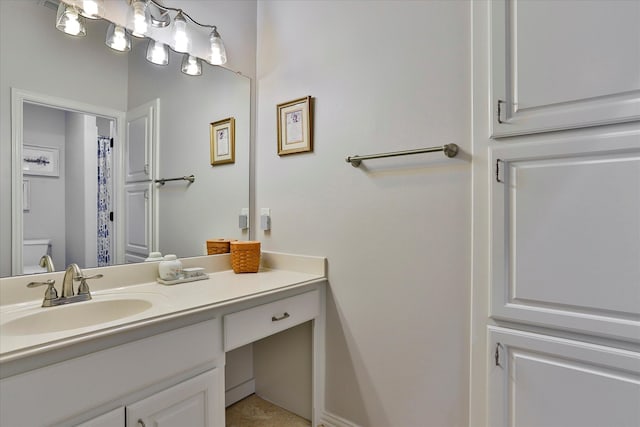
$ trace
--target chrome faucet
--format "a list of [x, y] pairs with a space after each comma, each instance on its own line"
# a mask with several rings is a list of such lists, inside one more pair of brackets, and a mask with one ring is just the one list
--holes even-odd
[[55, 269], [51, 256], [47, 254], [44, 254], [40, 259], [39, 263], [40, 267], [46, 268], [48, 273], [49, 272], [53, 272], [56, 270]]
[[[43, 302], [42, 307], [48, 307], [55, 306], [77, 302], [90, 300], [92, 297], [87, 282], [88, 279], [97, 279], [103, 277], [101, 273], [93, 276], [84, 276], [80, 268], [77, 264], [73, 263], [66, 268], [62, 285], [61, 295], [59, 298], [55, 286], [55, 280], [50, 279], [44, 282], [31, 282], [26, 285], [30, 288], [47, 285]], [[77, 294], [75, 296], [73, 286], [74, 281], [80, 281]]]

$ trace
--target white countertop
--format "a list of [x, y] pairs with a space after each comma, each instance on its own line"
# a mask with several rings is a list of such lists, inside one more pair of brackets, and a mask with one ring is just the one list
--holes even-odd
[[[38, 334], [10, 335], [0, 327], [0, 363], [12, 361], [98, 338], [162, 322], [179, 317], [227, 306], [231, 304], [319, 282], [326, 278], [325, 258], [311, 257], [264, 252], [261, 270], [257, 273], [236, 274], [231, 270], [228, 255], [219, 255], [183, 260], [185, 266], [204, 266], [207, 272], [209, 279], [168, 286], [159, 284], [153, 278], [156, 267], [140, 264], [84, 270], [88, 273], [94, 274], [99, 271], [112, 279], [94, 287], [99, 281], [91, 282], [93, 301], [72, 304], [85, 304], [123, 297], [131, 298], [140, 297], [153, 302], [153, 307], [140, 313], [97, 325]], [[43, 275], [6, 279], [0, 280], [0, 289], [4, 285], [12, 285], [3, 290], [2, 300], [11, 302], [0, 306], [0, 325], [22, 316], [25, 311], [42, 310], [65, 310], [68, 306], [40, 308], [45, 288], [37, 288], [38, 299], [27, 299], [35, 293], [24, 291], [27, 283], [37, 277], [37, 280], [46, 280]], [[117, 286], [118, 280], [125, 282], [124, 277], [147, 277], [140, 283], [127, 283], [123, 286]], [[61, 283], [60, 273], [56, 273], [56, 283]]]

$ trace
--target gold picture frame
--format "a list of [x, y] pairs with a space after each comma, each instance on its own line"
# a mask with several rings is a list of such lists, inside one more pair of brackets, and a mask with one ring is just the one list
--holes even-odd
[[313, 151], [313, 119], [312, 96], [307, 96], [302, 98], [279, 104], [277, 106], [278, 156]]
[[235, 118], [231, 117], [225, 119], [210, 123], [210, 162], [212, 166], [217, 165], [231, 163], [235, 163]]

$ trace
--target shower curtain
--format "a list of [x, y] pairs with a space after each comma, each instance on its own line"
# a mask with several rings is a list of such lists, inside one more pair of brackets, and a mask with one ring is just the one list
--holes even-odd
[[98, 266], [104, 266], [111, 265], [112, 261], [112, 250], [113, 222], [111, 217], [112, 207], [112, 151], [111, 138], [108, 137], [98, 136], [98, 184], [97, 207], [97, 223], [98, 227], [97, 234], [97, 252], [98, 256], [97, 263]]

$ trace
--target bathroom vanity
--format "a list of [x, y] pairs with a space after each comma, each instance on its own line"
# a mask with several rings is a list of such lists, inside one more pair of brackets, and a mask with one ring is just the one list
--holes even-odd
[[[0, 424], [10, 426], [64, 425], [100, 426], [146, 426], [157, 425], [224, 426], [225, 392], [225, 353], [239, 347], [308, 321], [313, 321], [313, 349], [324, 347], [324, 307], [326, 276], [324, 258], [263, 252], [261, 270], [256, 274], [235, 274], [231, 271], [229, 254], [183, 259], [185, 267], [205, 267], [209, 279], [169, 286], [155, 283], [157, 263], [149, 263], [93, 269], [86, 272], [104, 274], [104, 278], [91, 283], [93, 300], [61, 307], [41, 308], [43, 288], [29, 290], [25, 285], [35, 277], [40, 280], [52, 278], [61, 283], [61, 273], [1, 279], [0, 292]], [[323, 369], [314, 350], [313, 363], [313, 407], [317, 409]]]

